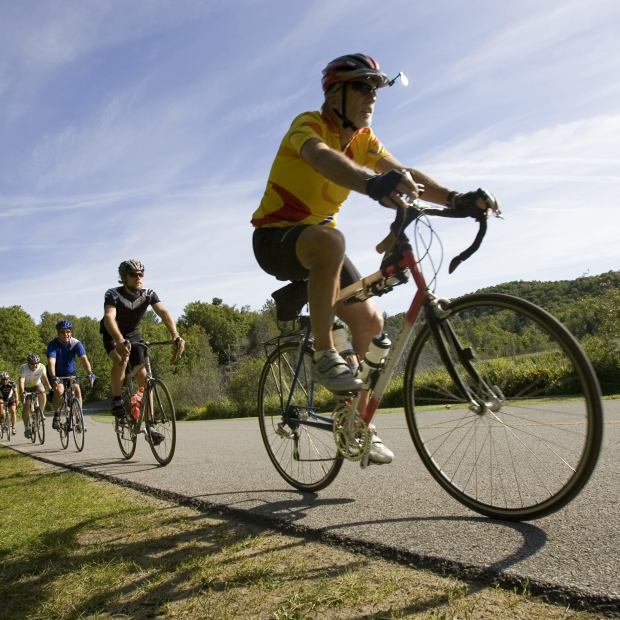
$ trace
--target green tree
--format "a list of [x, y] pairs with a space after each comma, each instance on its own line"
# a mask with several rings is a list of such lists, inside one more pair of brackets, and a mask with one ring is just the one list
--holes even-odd
[[15, 368], [24, 362], [29, 352], [37, 352], [44, 358], [45, 347], [40, 338], [38, 329], [32, 318], [19, 305], [9, 307], [0, 307], [0, 358], [5, 360]]
[[195, 325], [201, 326], [208, 335], [211, 347], [218, 355], [221, 364], [229, 363], [231, 359], [243, 354], [248, 346], [249, 333], [256, 317], [256, 313], [251, 311], [246, 307], [238, 309], [234, 306], [223, 304], [219, 298], [214, 298], [212, 303], [198, 302], [192, 302], [185, 307], [183, 316], [179, 319], [179, 326], [185, 328]]

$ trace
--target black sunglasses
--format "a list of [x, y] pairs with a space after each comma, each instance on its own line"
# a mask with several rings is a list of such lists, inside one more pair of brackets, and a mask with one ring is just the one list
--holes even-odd
[[128, 276], [129, 275], [133, 277], [142, 277], [144, 276], [144, 272], [129, 272]]
[[354, 91], [361, 93], [365, 95], [372, 94], [376, 94], [378, 88], [374, 86], [371, 83], [362, 81], [352, 81], [348, 83]]

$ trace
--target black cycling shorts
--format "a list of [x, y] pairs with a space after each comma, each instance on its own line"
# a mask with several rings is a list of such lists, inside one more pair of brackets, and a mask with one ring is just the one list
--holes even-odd
[[[132, 345], [129, 356], [129, 364], [134, 368], [145, 363], [145, 349], [141, 346], [133, 346], [133, 344], [138, 342], [143, 338], [137, 330], [124, 336], [124, 338], [130, 341]], [[102, 334], [104, 348], [108, 354], [115, 349], [114, 343], [106, 329]]]
[[[308, 225], [298, 225], [293, 227], [279, 228], [265, 228], [255, 229], [253, 236], [253, 248], [256, 259], [261, 268], [266, 272], [280, 280], [302, 281], [308, 278], [308, 270], [300, 263], [295, 250], [298, 237]], [[341, 271], [340, 286], [343, 288], [355, 282], [361, 278], [361, 274], [345, 254]]]

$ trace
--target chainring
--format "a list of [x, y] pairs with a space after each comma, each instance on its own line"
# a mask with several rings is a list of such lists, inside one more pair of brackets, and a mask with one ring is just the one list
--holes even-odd
[[333, 432], [334, 438], [339, 454], [344, 458], [351, 461], [358, 461], [364, 457], [368, 452], [370, 447], [370, 432], [366, 423], [363, 418], [349, 407], [345, 405], [335, 411], [333, 415]]

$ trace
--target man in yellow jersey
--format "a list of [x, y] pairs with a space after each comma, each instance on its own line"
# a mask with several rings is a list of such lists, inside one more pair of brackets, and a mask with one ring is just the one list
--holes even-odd
[[[336, 215], [351, 190], [367, 195], [388, 208], [407, 208], [407, 200], [415, 200], [423, 192], [426, 201], [453, 207], [479, 200], [476, 192], [459, 194], [444, 187], [419, 171], [405, 166], [386, 150], [370, 128], [378, 90], [392, 83], [372, 57], [358, 53], [337, 57], [323, 69], [322, 84], [325, 98], [321, 111], [302, 113], [294, 119], [277, 152], [262, 200], [252, 217], [254, 253], [261, 268], [281, 280], [308, 280], [308, 298], [316, 351], [312, 370], [314, 380], [335, 392], [360, 390], [361, 382], [334, 348], [331, 327], [336, 314], [349, 325], [356, 354], [363, 359], [373, 337], [382, 332], [383, 320], [371, 300], [350, 305], [336, 304], [339, 289], [362, 277], [346, 256], [344, 236], [336, 229]], [[380, 440], [372, 428], [370, 460], [377, 463], [390, 463], [394, 455]], [[482, 208], [498, 208], [491, 196], [493, 204], [477, 204]]]

